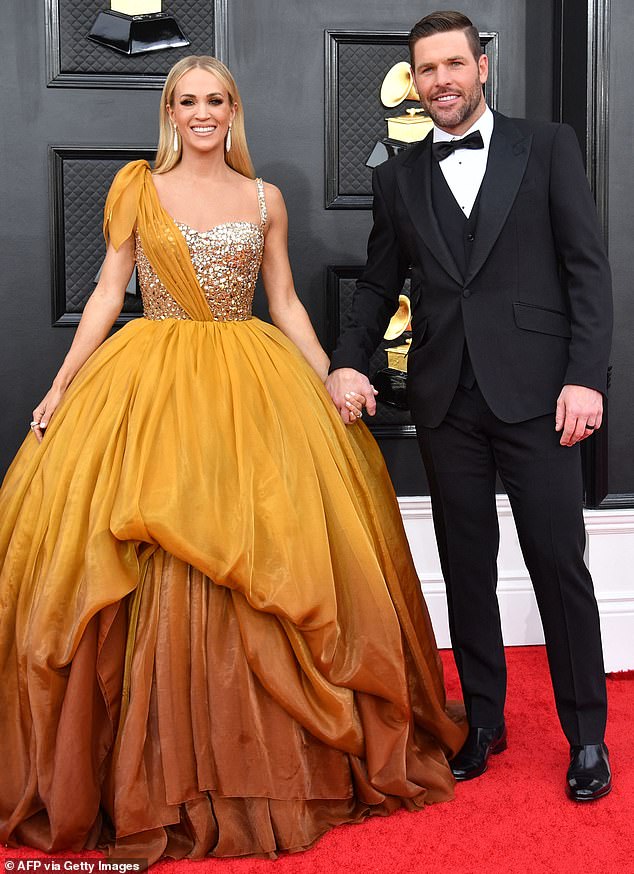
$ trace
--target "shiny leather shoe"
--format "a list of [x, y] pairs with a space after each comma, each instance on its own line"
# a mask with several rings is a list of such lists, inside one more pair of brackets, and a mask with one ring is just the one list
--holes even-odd
[[608, 794], [612, 788], [608, 749], [605, 743], [587, 745], [571, 746], [570, 752], [571, 760], [566, 779], [566, 792], [571, 799], [579, 802], [596, 800]]
[[489, 755], [498, 754], [507, 748], [507, 733], [505, 723], [495, 728], [470, 728], [467, 739], [459, 752], [450, 763], [451, 770], [456, 780], [461, 781], [472, 779], [478, 777], [486, 771]]

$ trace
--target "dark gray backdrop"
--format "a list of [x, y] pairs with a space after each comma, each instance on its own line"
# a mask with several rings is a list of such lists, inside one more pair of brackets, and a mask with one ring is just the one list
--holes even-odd
[[632, 229], [634, 194], [634, 175], [632, 171], [632, 157], [634, 146], [634, 120], [632, 88], [626, 84], [630, 77], [628, 69], [631, 65], [632, 37], [634, 33], [634, 5], [628, 0], [612, 0], [610, 60], [608, 67], [609, 103], [608, 194], [608, 234], [610, 258], [613, 270], [615, 293], [615, 334], [612, 359], [614, 371], [610, 402], [609, 454], [609, 488], [614, 504], [634, 506], [634, 261], [632, 255]]
[[[47, 86], [46, 17], [43, 1], [3, 2], [0, 107], [0, 259], [0, 302], [0, 385], [2, 405], [0, 428], [0, 472], [4, 471], [26, 431], [32, 408], [43, 395], [71, 340], [72, 327], [52, 327], [51, 204], [48, 187], [47, 146], [150, 147], [156, 140], [159, 91], [139, 89]], [[236, 76], [245, 106], [250, 147], [258, 173], [282, 188], [290, 215], [290, 250], [296, 284], [323, 341], [327, 336], [326, 274], [328, 265], [359, 265], [363, 260], [372, 215], [366, 210], [326, 210], [324, 170], [324, 31], [406, 31], [416, 19], [437, 7], [435, 3], [404, 1], [396, 6], [374, 0], [323, 0], [317, 4], [297, 0], [229, 0], [224, 21], [227, 38], [225, 57]], [[559, 0], [465, 0], [460, 5], [482, 32], [499, 32], [499, 109], [504, 113], [551, 119], [559, 112]], [[630, 190], [631, 119], [629, 90], [612, 87], [615, 105], [611, 116], [609, 157], [619, 176], [610, 186], [610, 240], [616, 283], [618, 319], [610, 437], [610, 492], [634, 496], [634, 471], [631, 454], [633, 369], [634, 310], [629, 292], [630, 266], [628, 235]], [[380, 440], [399, 494], [417, 494], [426, 491], [415, 439], [390, 438]], [[611, 63], [613, 83], [628, 64], [628, 41], [634, 15], [627, 0], [612, 0], [612, 30], [615, 50]], [[608, 0], [587, 0], [594, 12]], [[256, 311], [263, 315], [266, 306], [259, 295]]]

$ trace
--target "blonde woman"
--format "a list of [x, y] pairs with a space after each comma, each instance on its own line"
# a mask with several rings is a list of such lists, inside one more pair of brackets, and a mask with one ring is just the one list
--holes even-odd
[[[190, 57], [178, 62], [167, 78], [161, 106], [161, 133], [155, 169], [140, 160], [124, 167], [113, 182], [105, 208], [106, 258], [103, 273], [52, 388], [33, 412], [32, 428], [7, 475], [0, 497], [0, 686], [4, 698], [0, 713], [0, 840], [54, 850], [104, 846], [119, 855], [149, 859], [278, 853], [307, 847], [332, 825], [451, 798], [454, 782], [447, 761], [465, 740], [464, 723], [446, 705], [439, 659], [389, 478], [374, 440], [358, 419], [362, 399], [353, 396], [341, 417], [323, 386], [329, 364], [293, 287], [286, 246], [287, 219], [278, 189], [253, 177], [237, 87], [228, 70], [214, 58]], [[135, 262], [139, 273], [145, 314], [107, 340]], [[251, 316], [251, 300], [260, 267], [275, 328]]]

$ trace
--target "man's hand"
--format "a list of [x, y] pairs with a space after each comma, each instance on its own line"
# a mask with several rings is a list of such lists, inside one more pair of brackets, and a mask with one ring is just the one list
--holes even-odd
[[593, 389], [577, 385], [565, 385], [557, 401], [555, 431], [563, 431], [560, 441], [561, 446], [571, 446], [588, 437], [602, 425], [603, 401], [602, 394]]
[[327, 378], [325, 385], [345, 424], [353, 424], [360, 416], [360, 411], [355, 411], [355, 394], [366, 408], [369, 414], [373, 416], [376, 411], [376, 404], [375, 397], [377, 393], [365, 375], [351, 368], [340, 368], [333, 371]]

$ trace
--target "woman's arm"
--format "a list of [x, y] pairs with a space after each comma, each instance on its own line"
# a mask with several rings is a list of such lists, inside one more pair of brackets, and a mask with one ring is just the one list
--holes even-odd
[[109, 243], [99, 282], [86, 305], [69, 351], [47, 394], [33, 411], [33, 421], [41, 424], [33, 429], [36, 436], [41, 443], [44, 430], [48, 424], [64, 393], [82, 366], [107, 336], [122, 308], [126, 288], [134, 267], [134, 243], [131, 235], [117, 250]]
[[265, 187], [265, 193], [269, 223], [266, 234], [262, 267], [262, 275], [272, 321], [299, 349], [323, 382], [327, 378], [329, 359], [319, 342], [306, 311], [299, 299], [295, 290], [288, 255], [287, 240], [288, 224], [287, 213], [281, 192], [274, 186], [267, 183]]

